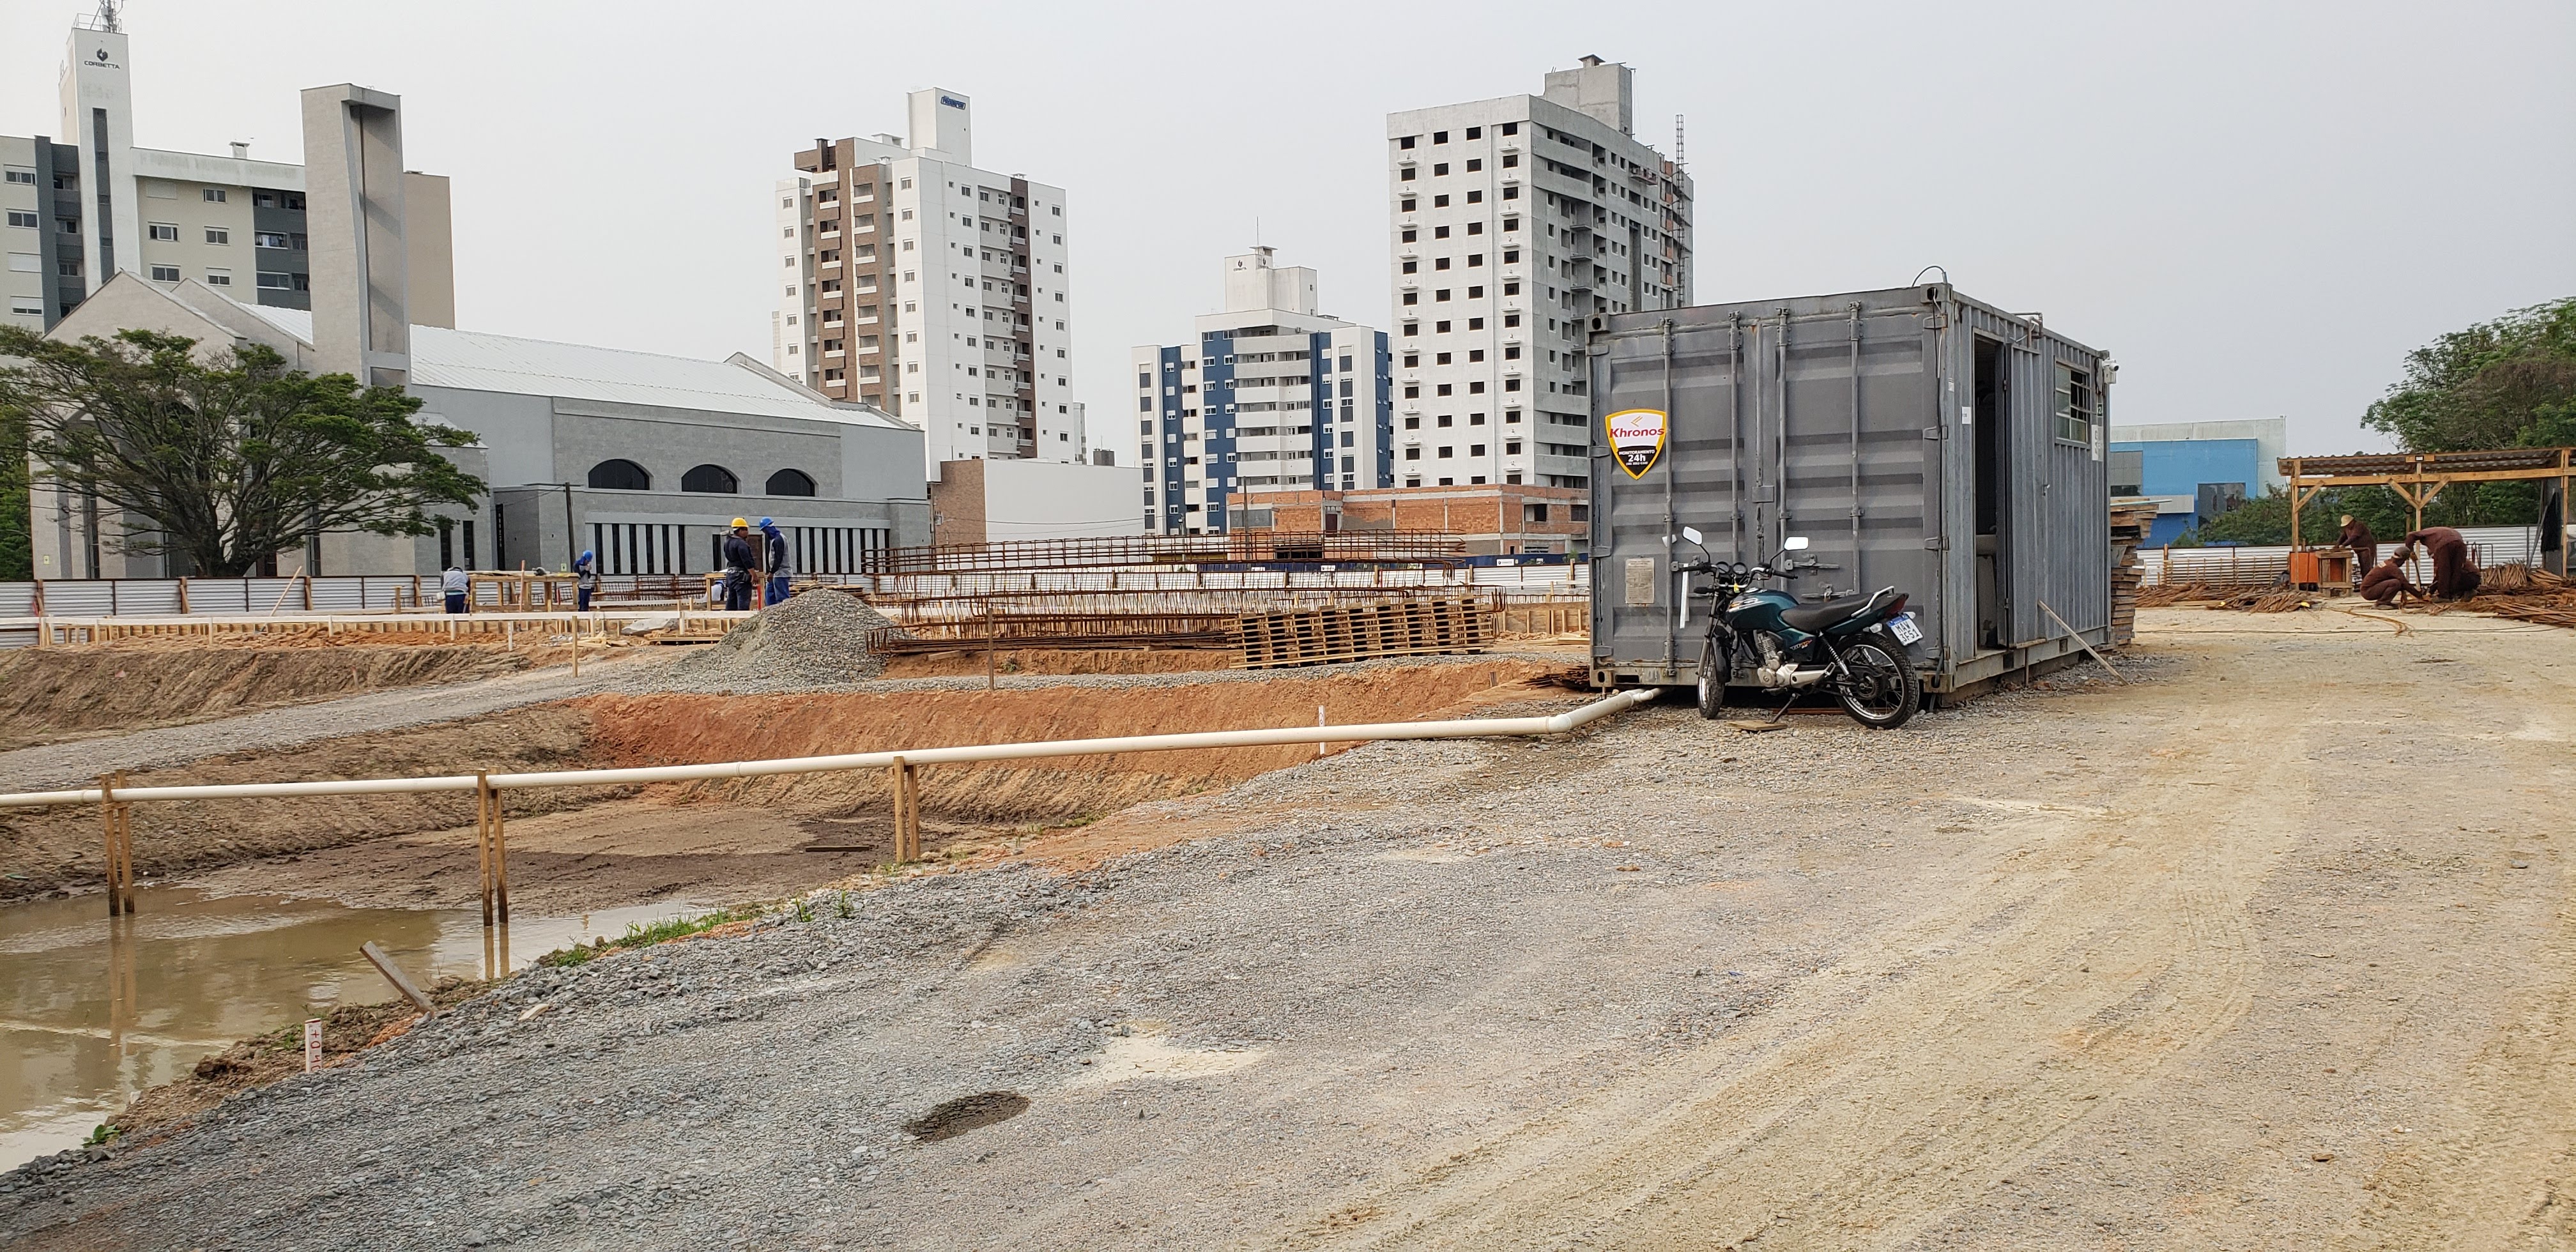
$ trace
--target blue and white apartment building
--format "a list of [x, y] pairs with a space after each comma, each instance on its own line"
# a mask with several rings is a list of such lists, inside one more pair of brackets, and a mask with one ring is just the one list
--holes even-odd
[[1314, 269], [1275, 266], [1272, 248], [1260, 247], [1224, 261], [1225, 311], [1196, 318], [1197, 342], [1134, 348], [1144, 520], [1149, 534], [1221, 534], [1229, 528], [1229, 507], [1257, 506], [1264, 492], [1360, 489], [1393, 485], [1391, 358], [1387, 333], [1319, 313]]
[[2286, 453], [2286, 419], [2176, 423], [2111, 427], [2108, 447], [2113, 496], [2151, 496], [2160, 503], [2156, 521], [2147, 538], [2148, 546], [2162, 545], [2245, 500], [2257, 499], [2286, 483], [2276, 464]]

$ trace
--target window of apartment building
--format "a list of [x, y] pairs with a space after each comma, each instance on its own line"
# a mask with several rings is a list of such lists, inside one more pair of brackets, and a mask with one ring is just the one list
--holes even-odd
[[1504, 360], [1516, 360], [1521, 359], [1522, 351], [1520, 345], [1507, 345], [1504, 349]]
[[[1504, 318], [1504, 327], [1509, 328], [1516, 328], [1522, 325], [1522, 315], [1518, 313], [1507, 313]], [[1518, 294], [1518, 284], [1507, 284], [1506, 294]]]
[[[1472, 331], [1484, 329], [1485, 319], [1481, 317], [1469, 318], [1468, 329]], [[1471, 295], [1481, 296], [1482, 288], [1471, 288]]]
[[1412, 368], [1418, 367], [1420, 360], [1418, 353], [1407, 353], [1402, 360], [1403, 367]]
[[1420, 332], [1419, 323], [1407, 322], [1402, 326], [1401, 335], [1408, 337], [1418, 336]]
[[1484, 349], [1469, 350], [1468, 359], [1471, 363], [1484, 361], [1486, 358]]
[[1448, 225], [1442, 225], [1434, 227], [1434, 238], [1444, 239], [1450, 237], [1451, 229]]
[[1517, 200], [1520, 196], [1520, 188], [1516, 185], [1506, 185], [1502, 190], [1502, 200]]
[[77, 278], [82, 276], [81, 265], [79, 259], [62, 259], [57, 262], [58, 276], [62, 277]]
[[1484, 254], [1469, 254], [1467, 261], [1468, 267], [1482, 267], [1485, 262]]
[[229, 228], [213, 227], [205, 227], [204, 232], [204, 242], [210, 245], [229, 245]]
[[1467, 223], [1466, 233], [1471, 236], [1484, 234], [1484, 224], [1481, 220]]
[[1440, 257], [1434, 259], [1434, 266], [1435, 270], [1448, 270], [1451, 266], [1451, 258], [1445, 257]]
[[[1450, 396], [1453, 392], [1453, 384], [1447, 383], [1437, 384], [1436, 393], [1439, 396]], [[1447, 419], [1443, 418], [1444, 425]]]
[[1413, 416], [1408, 416], [1404, 419], [1403, 428], [1410, 430], [1420, 428], [1420, 418], [1417, 414]]
[[1467, 191], [1466, 196], [1466, 202], [1470, 204], [1483, 203], [1483, 193], [1481, 189]]
[[[1506, 455], [1517, 456], [1522, 454], [1523, 446], [1521, 442], [1515, 440], [1506, 442], [1504, 446]], [[1544, 505], [1534, 506], [1539, 511], [1534, 515], [1525, 514], [1526, 520], [1539, 521], [1546, 521]]]
[[1451, 300], [1452, 296], [1451, 289], [1436, 289], [1434, 299], [1438, 302], [1446, 302]]
[[1483, 167], [1483, 163], [1481, 159], [1470, 159], [1465, 162], [1465, 167], [1468, 172], [1474, 172], [1481, 171]]
[[1416, 211], [1417, 202], [1414, 198], [1408, 197], [1400, 200], [1399, 211], [1409, 213]]
[[1400, 149], [1409, 150], [1415, 148], [1418, 136], [1403, 136], [1397, 140]]
[[274, 290], [288, 290], [292, 288], [291, 276], [283, 272], [260, 271], [256, 273], [255, 281], [258, 288]]
[[1445, 176], [1449, 174], [1450, 170], [1448, 163], [1443, 162], [1441, 163], [1434, 163], [1432, 170], [1434, 176]]
[[1402, 229], [1400, 237], [1402, 242], [1409, 243], [1417, 242], [1418, 231], [1414, 228], [1409, 227]]
[[1522, 410], [1516, 409], [1507, 409], [1504, 415], [1504, 424], [1519, 424], [1522, 420]]
[[1501, 229], [1506, 233], [1517, 232], [1521, 227], [1521, 219], [1516, 216], [1507, 216], [1502, 219]]
[[[1408, 461], [1417, 461], [1421, 459], [1421, 449], [1417, 447], [1406, 447], [1404, 451], [1404, 459]], [[1417, 481], [1413, 485], [1419, 485]]]
[[148, 225], [149, 236], [153, 241], [176, 242], [179, 236], [179, 229], [176, 224], [155, 222]]
[[15, 227], [36, 228], [42, 224], [40, 214], [11, 210], [6, 213], [7, 226]]
[[[1455, 446], [1442, 446], [1437, 449], [1436, 456], [1440, 459], [1452, 459], [1455, 455]], [[1445, 486], [1447, 480], [1443, 480]]]
[[206, 202], [221, 203], [226, 202], [228, 197], [226, 189], [210, 187], [201, 189], [202, 199]]
[[152, 265], [150, 269], [151, 280], [158, 282], [176, 282], [180, 280], [181, 274], [179, 267], [167, 265]]
[[1449, 333], [1452, 328], [1451, 322], [1445, 320], [1436, 322], [1434, 329], [1436, 333]]
[[1401, 263], [1401, 272], [1407, 274], [1418, 273], [1418, 261], [1412, 260], [1406, 260]]
[[907, 177], [900, 180], [899, 185], [900, 189], [911, 189], [913, 186], [913, 179]]
[[1419, 172], [1415, 167], [1407, 166], [1399, 170], [1399, 181], [1415, 181]]
[[1454, 424], [1454, 415], [1443, 414], [1436, 417], [1436, 425], [1441, 428], [1451, 428]]
[[1500, 164], [1502, 168], [1516, 168], [1520, 162], [1517, 154], [1506, 153], [1501, 159]]
[[1433, 208], [1444, 208], [1449, 206], [1450, 202], [1450, 197], [1446, 194], [1441, 194], [1433, 196]]
[[1418, 292], [1409, 291], [1402, 293], [1401, 304], [1408, 306], [1416, 305], [1418, 301]]
[[211, 286], [229, 286], [233, 282], [229, 269], [210, 269], [205, 272], [204, 282]]
[[1449, 143], [1449, 136], [1447, 131], [1437, 131], [1432, 133], [1432, 143], [1436, 145]]
[[37, 183], [33, 168], [12, 166], [5, 169], [5, 181], [9, 183], [31, 185]]

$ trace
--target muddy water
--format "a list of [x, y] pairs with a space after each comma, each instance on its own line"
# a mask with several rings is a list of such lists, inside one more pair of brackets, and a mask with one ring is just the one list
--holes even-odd
[[140, 889], [136, 916], [110, 920], [98, 895], [0, 907], [0, 1170], [77, 1143], [140, 1090], [181, 1077], [196, 1061], [242, 1038], [302, 1020], [335, 1006], [388, 1000], [393, 990], [357, 950], [373, 940], [424, 985], [445, 976], [486, 977], [497, 967], [519, 968], [551, 949], [693, 910], [690, 904], [669, 902], [569, 917], [513, 919], [507, 955], [488, 946], [478, 911], [464, 910], [352, 909], [324, 900], [212, 895], [185, 887]]

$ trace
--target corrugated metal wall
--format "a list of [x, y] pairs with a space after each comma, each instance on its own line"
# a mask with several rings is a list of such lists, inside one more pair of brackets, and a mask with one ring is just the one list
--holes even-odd
[[[2041, 600], [2098, 642], [2109, 615], [2106, 406], [2097, 400], [2090, 442], [2059, 440], [2053, 393], [2059, 364], [2084, 372], [2103, 395], [2101, 354], [2013, 315], [1934, 286], [1633, 314], [1604, 319], [1592, 338], [1595, 667], [1619, 668], [1645, 682], [1693, 680], [1702, 621], [1683, 622], [1667, 536], [1696, 526], [1716, 560], [1756, 562], [1776, 553], [1786, 536], [1804, 535], [1822, 566], [1791, 585], [1804, 599], [1895, 586], [1912, 594], [1943, 671], [1995, 649], [1982, 647], [1976, 609], [1977, 485], [1973, 396], [1979, 339], [2001, 346], [1998, 556], [2005, 645], [2024, 645], [2064, 633], [2045, 623]], [[1668, 414], [1663, 459], [1636, 478], [1612, 455], [1602, 431], [1606, 416], [1639, 408]]]

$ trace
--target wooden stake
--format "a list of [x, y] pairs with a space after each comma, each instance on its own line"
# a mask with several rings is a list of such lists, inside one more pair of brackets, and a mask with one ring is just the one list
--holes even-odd
[[476, 838], [478, 857], [478, 882], [482, 911], [482, 925], [488, 929], [494, 924], [493, 907], [491, 853], [491, 792], [486, 774], [478, 771], [476, 793]]
[[134, 913], [133, 888], [133, 862], [130, 833], [131, 806], [114, 798], [115, 789], [123, 785], [126, 775], [121, 771], [100, 777], [103, 848], [107, 880], [107, 903], [110, 917]]
[[2126, 684], [2127, 680], [2086, 640], [2060, 616], [2043, 601], [2038, 601], [2039, 606], [2063, 629], [2096, 661], [2119, 682]]
[[898, 756], [889, 765], [893, 796], [895, 859], [898, 864], [921, 860], [921, 835], [919, 819], [917, 774], [914, 767]]
[[437, 1009], [430, 999], [376, 943], [369, 941], [362, 943], [360, 951], [393, 986], [396, 990], [425, 1014], [435, 1016]]
[[503, 951], [506, 964], [506, 931], [509, 921], [506, 832], [502, 793], [495, 789], [491, 793], [491, 825], [493, 849], [494, 885], [498, 926], [503, 933]]

